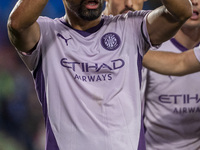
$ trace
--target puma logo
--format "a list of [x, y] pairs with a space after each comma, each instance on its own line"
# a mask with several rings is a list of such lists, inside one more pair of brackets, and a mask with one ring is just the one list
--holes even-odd
[[61, 38], [62, 38], [65, 42], [68, 47], [68, 41], [73, 38], [71, 38], [71, 37], [67, 39], [62, 35], [59, 33], [57, 33], [57, 36]]

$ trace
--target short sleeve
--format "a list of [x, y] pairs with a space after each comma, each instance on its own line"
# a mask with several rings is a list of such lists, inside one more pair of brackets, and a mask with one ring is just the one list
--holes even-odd
[[46, 17], [39, 17], [37, 20], [38, 25], [39, 23], [40, 29], [40, 38], [37, 44], [31, 53], [26, 53], [18, 51], [17, 51], [20, 57], [23, 61], [29, 70], [30, 71], [32, 72], [33, 71], [36, 69], [39, 62], [40, 56], [41, 58], [41, 52], [42, 54], [41, 50], [42, 48], [44, 33], [45, 34], [48, 23], [48, 18]]

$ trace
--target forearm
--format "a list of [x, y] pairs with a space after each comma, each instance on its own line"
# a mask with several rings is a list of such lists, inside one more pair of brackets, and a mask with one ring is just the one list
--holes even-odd
[[146, 67], [146, 68], [161, 74], [168, 75], [180, 76], [200, 71], [200, 64], [197, 58], [194, 53], [194, 50], [192, 49], [182, 53], [178, 53], [159, 51], [153, 51], [149, 50], [145, 55], [143, 59], [143, 66]]
[[27, 28], [31, 26], [37, 19], [41, 13], [48, 1], [49, 0], [19, 0], [16, 4], [11, 13], [10, 14], [8, 21], [8, 26], [15, 30], [19, 31]]
[[182, 21], [185, 22], [192, 14], [192, 5], [190, 0], [161, 0], [164, 5], [171, 15], [180, 22]]
[[158, 45], [164, 42], [173, 37], [176, 33], [181, 27], [188, 18], [191, 17], [192, 13], [192, 8], [191, 4], [189, 0], [163, 0], [164, 6], [162, 6], [156, 9], [149, 14], [147, 18], [147, 27], [150, 38], [151, 41], [153, 45]]
[[46, 4], [47, 4], [48, 0], [19, 0], [16, 4], [9, 16], [8, 21], [8, 35], [11, 42], [18, 50], [25, 52], [29, 52], [36, 44], [39, 40], [40, 36], [40, 31], [38, 23], [35, 21], [37, 20]]
[[143, 60], [143, 66], [150, 70], [154, 71], [161, 74], [168, 75], [174, 75], [180, 73], [180, 70], [176, 70], [178, 69], [176, 68], [181, 69], [180, 67], [182, 62], [181, 61], [180, 62], [181, 58], [180, 54], [170, 52], [158, 51], [154, 51], [150, 50], [144, 55]]

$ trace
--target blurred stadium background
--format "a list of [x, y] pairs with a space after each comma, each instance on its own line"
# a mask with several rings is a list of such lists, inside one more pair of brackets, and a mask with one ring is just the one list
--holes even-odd
[[[6, 26], [8, 17], [17, 0], [0, 0], [0, 150], [44, 150], [45, 144], [45, 140], [44, 119], [42, 114], [42, 110], [36, 95], [34, 88], [33, 81], [31, 75], [23, 63], [19, 58], [16, 52], [10, 43], [8, 39]], [[64, 8], [61, 0], [49, 0], [49, 2], [45, 8], [42, 15], [48, 16], [52, 18], [59, 17], [63, 16], [64, 12]], [[145, 4], [143, 9], [153, 9], [160, 6], [160, 0], [148, 0]]]

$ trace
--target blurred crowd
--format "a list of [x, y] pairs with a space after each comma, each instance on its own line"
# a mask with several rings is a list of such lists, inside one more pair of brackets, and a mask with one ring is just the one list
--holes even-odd
[[[1, 0], [0, 3], [0, 67], [0, 150], [43, 150], [45, 145], [45, 137], [44, 120], [41, 107], [36, 95], [32, 78], [30, 73], [25, 66], [10, 43], [8, 39], [6, 25], [8, 16], [17, 1], [18, 0], [7, 1], [9, 0]], [[49, 0], [48, 4], [45, 8], [42, 14], [43, 15], [51, 17], [51, 18], [60, 17], [64, 14], [64, 8], [61, 0], [58, 1], [54, 0]], [[160, 5], [160, 0], [150, 0], [145, 2], [144, 9], [154, 9]]]

